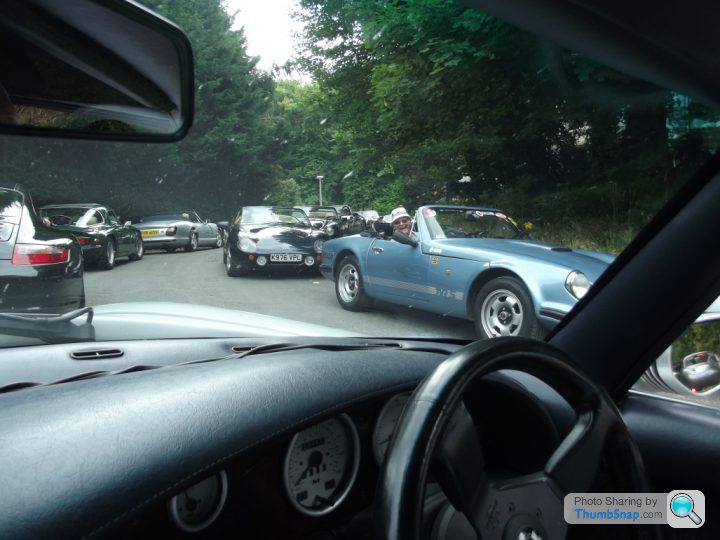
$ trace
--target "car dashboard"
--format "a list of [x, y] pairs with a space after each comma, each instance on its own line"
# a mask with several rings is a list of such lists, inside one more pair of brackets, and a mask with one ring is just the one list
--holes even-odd
[[[428, 373], [463, 343], [414, 340], [302, 337], [286, 342], [256, 338], [156, 340], [54, 345], [18, 348], [6, 353], [0, 388], [0, 405], [6, 413], [0, 420], [3, 441], [0, 463], [5, 470], [12, 470], [0, 495], [0, 536], [18, 538], [135, 538], [139, 537], [202, 538], [246, 537], [251, 538], [373, 538], [373, 505], [384, 452], [408, 394]], [[527, 388], [521, 374], [507, 372], [477, 382], [466, 396], [466, 406], [476, 424], [490, 475], [515, 475], [539, 470], [575, 419], [572, 412], [549, 387], [543, 387], [545, 399]], [[431, 477], [427, 489], [426, 538], [444, 538], [436, 523], [448, 509], [446, 499]]]

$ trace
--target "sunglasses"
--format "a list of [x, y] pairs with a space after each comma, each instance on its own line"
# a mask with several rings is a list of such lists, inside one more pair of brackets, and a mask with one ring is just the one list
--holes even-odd
[[410, 219], [406, 218], [400, 218], [394, 222], [397, 224], [402, 224], [409, 223], [410, 221]]

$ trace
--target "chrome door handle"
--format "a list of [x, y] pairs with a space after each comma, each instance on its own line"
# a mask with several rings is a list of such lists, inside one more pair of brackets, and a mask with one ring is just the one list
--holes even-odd
[[380, 253], [384, 252], [384, 249], [380, 247], [373, 247], [372, 250], [376, 253]]

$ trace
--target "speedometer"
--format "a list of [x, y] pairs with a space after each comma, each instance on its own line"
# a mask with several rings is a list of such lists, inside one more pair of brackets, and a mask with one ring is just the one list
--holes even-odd
[[286, 492], [292, 505], [303, 514], [317, 516], [329, 513], [343, 501], [349, 492], [357, 474], [359, 463], [359, 440], [356, 428], [350, 418], [343, 414], [308, 428], [295, 435], [288, 449], [285, 461], [284, 481]]
[[382, 465], [388, 447], [395, 430], [398, 421], [411, 395], [411, 391], [403, 394], [398, 394], [389, 399], [382, 409], [378, 417], [373, 433], [372, 442], [373, 452], [378, 465]]

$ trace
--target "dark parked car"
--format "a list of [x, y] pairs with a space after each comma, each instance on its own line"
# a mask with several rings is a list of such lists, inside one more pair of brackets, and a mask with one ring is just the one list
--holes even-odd
[[112, 208], [99, 204], [90, 203], [80, 204], [47, 205], [40, 209], [41, 216], [50, 223], [53, 228], [71, 233], [77, 238], [82, 248], [86, 264], [94, 264], [103, 269], [109, 270], [114, 267], [117, 258], [126, 256], [132, 261], [141, 260], [144, 254], [144, 247], [143, 240], [138, 229], [127, 224], [123, 224]]
[[229, 234], [223, 253], [223, 261], [229, 276], [237, 276], [246, 271], [281, 269], [292, 269], [317, 268], [322, 259], [321, 255], [323, 243], [327, 236], [321, 231], [313, 227], [304, 211], [300, 208], [282, 207], [250, 206], [241, 208], [231, 223]]
[[36, 213], [30, 195], [23, 188], [0, 188], [0, 284], [0, 312], [25, 312], [59, 314], [83, 307], [85, 303], [82, 251], [78, 242], [72, 234], [47, 227]]
[[208, 246], [214, 248], [222, 247], [223, 239], [222, 232], [217, 225], [201, 218], [196, 212], [189, 210], [184, 211], [162, 213], [145, 217], [134, 225], [140, 230], [147, 248], [163, 249], [168, 252], [172, 252], [181, 247], [186, 251], [194, 251], [201, 246]]
[[321, 230], [330, 238], [338, 237], [347, 232], [347, 228], [342, 227], [341, 219], [335, 207], [331, 206], [297, 206], [305, 212], [312, 226], [317, 229]]
[[347, 205], [334, 205], [340, 219], [340, 228], [341, 232], [338, 236], [346, 236], [360, 233], [367, 228], [365, 219], [359, 214], [357, 212], [353, 212], [351, 208]]
[[362, 210], [357, 212], [365, 221], [368, 228], [375, 222], [380, 219], [380, 214], [375, 210]]

